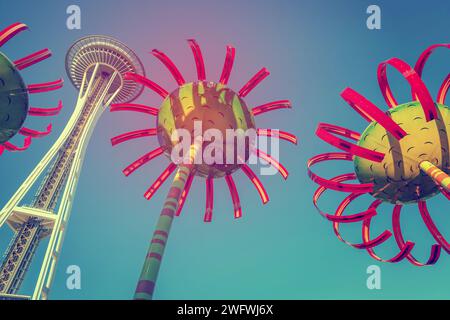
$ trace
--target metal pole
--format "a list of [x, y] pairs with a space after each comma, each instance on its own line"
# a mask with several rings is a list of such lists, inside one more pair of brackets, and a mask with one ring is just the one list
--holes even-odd
[[139, 300], [152, 300], [154, 290], [164, 252], [169, 235], [174, 216], [179, 206], [179, 202], [188, 179], [194, 170], [194, 163], [196, 163], [197, 157], [200, 153], [202, 144], [202, 136], [198, 136], [194, 138], [194, 142], [191, 146], [189, 152], [186, 156], [184, 163], [179, 165], [175, 176], [167, 196], [153, 235], [135, 292], [134, 299]]
[[166, 199], [154, 232], [142, 270], [136, 289], [134, 299], [143, 300], [151, 300], [153, 295], [154, 290], [162, 259], [175, 213], [178, 209], [179, 201], [189, 176], [192, 170], [189, 166], [180, 166], [178, 169]]
[[449, 175], [444, 172], [440, 169], [428, 161], [424, 161], [419, 164], [421, 165], [420, 166], [421, 170], [425, 173], [431, 178], [439, 185], [443, 187], [446, 191], [450, 192], [450, 179]]

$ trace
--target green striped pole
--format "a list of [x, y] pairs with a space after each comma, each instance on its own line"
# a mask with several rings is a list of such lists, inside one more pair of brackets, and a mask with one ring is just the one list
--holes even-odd
[[175, 214], [178, 208], [179, 202], [187, 180], [191, 172], [191, 166], [185, 166], [187, 165], [179, 167], [167, 196], [157, 224], [156, 229], [153, 235], [147, 255], [144, 264], [135, 293], [134, 299], [141, 300], [152, 300], [153, 293], [165, 248], [173, 220]]
[[181, 197], [189, 176], [193, 171], [195, 161], [200, 152], [202, 145], [202, 136], [197, 136], [190, 148], [187, 158], [187, 164], [180, 164], [168, 193], [154, 233], [150, 245], [141, 273], [135, 292], [134, 300], [152, 300], [154, 290], [161, 263], [170, 230], [174, 217], [179, 205], [179, 201]]

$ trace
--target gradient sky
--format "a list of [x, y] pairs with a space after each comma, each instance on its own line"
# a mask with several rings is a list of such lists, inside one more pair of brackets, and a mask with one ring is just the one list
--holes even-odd
[[[330, 223], [324, 220], [313, 207], [311, 197], [316, 187], [307, 177], [305, 166], [307, 159], [318, 153], [336, 150], [315, 137], [314, 132], [318, 122], [329, 122], [362, 131], [367, 124], [338, 96], [349, 85], [383, 108], [387, 108], [378, 87], [375, 73], [378, 63], [396, 55], [413, 65], [421, 52], [430, 44], [448, 42], [450, 3], [438, 0], [420, 1], [365, 1], [361, 0], [319, 1], [214, 0], [168, 1], [48, 1], [3, 0], [0, 5], [2, 28], [18, 20], [28, 24], [32, 30], [22, 34], [3, 47], [2, 52], [15, 59], [43, 47], [50, 47], [54, 54], [53, 58], [22, 72], [27, 83], [52, 80], [64, 76], [66, 86], [58, 92], [34, 95], [30, 103], [35, 106], [53, 106], [62, 98], [65, 108], [57, 118], [52, 118], [55, 132], [49, 137], [36, 141], [26, 153], [6, 153], [0, 157], [0, 206], [4, 205], [60, 134], [73, 109], [78, 94], [65, 75], [64, 57], [69, 46], [80, 37], [93, 34], [105, 34], [123, 41], [140, 56], [149, 77], [170, 90], [175, 89], [175, 84], [166, 70], [149, 52], [154, 48], [162, 50], [176, 62], [186, 79], [195, 79], [195, 64], [185, 39], [194, 38], [200, 43], [207, 66], [207, 79], [219, 79], [227, 44], [232, 44], [238, 49], [229, 87], [238, 89], [261, 67], [266, 66], [272, 73], [245, 101], [252, 106], [279, 99], [291, 99], [294, 108], [257, 117], [257, 126], [278, 128], [295, 133], [301, 139], [298, 147], [283, 142], [281, 146], [281, 160], [291, 174], [286, 182], [279, 175], [262, 177], [272, 201], [263, 206], [251, 184], [241, 172], [235, 175], [243, 207], [243, 219], [234, 220], [231, 200], [224, 181], [217, 181], [213, 223], [203, 223], [205, 186], [201, 179], [196, 179], [181, 217], [175, 220], [163, 263], [155, 295], [156, 299], [329, 299], [450, 298], [450, 260], [445, 252], [436, 267], [416, 268], [405, 262], [393, 265], [377, 263], [364, 252], [349, 247], [335, 239]], [[165, 184], [151, 201], [146, 201], [142, 194], [168, 163], [166, 158], [159, 158], [127, 179], [120, 171], [129, 163], [157, 145], [156, 139], [140, 139], [112, 149], [109, 138], [122, 132], [154, 126], [154, 118], [132, 114], [111, 114], [106, 111], [99, 122], [89, 145], [51, 295], [51, 299], [131, 299], [156, 220], [169, 185]], [[415, 207], [409, 206], [402, 218], [405, 238], [418, 242], [413, 254], [422, 259], [427, 257], [432, 240], [425, 228]], [[440, 50], [432, 57], [424, 73], [424, 79], [434, 97], [449, 67], [448, 51]], [[433, 217], [445, 236], [450, 225], [447, 202], [439, 195], [430, 202]], [[375, 2], [382, 9], [382, 30], [372, 31], [366, 28], [366, 8]], [[81, 7], [82, 30], [66, 29], [66, 7], [75, 3]], [[82, 270], [82, 290], [66, 289], [66, 267], [77, 264]], [[411, 101], [409, 88], [399, 75], [389, 70], [393, 89], [399, 101]], [[380, 265], [382, 273], [382, 290], [368, 290], [366, 268], [372, 264]], [[43, 254], [44, 240], [23, 287], [22, 293], [30, 293]], [[390, 227], [391, 207], [386, 204], [374, 226], [374, 234]], [[351, 171], [351, 165], [339, 163], [317, 167], [326, 176]], [[157, 107], [161, 101], [157, 95], [147, 91], [137, 101]], [[334, 209], [343, 195], [331, 194], [321, 203], [326, 210]], [[359, 226], [343, 226], [344, 234], [351, 240], [360, 240]], [[0, 230], [0, 249], [6, 248], [12, 233], [6, 227]], [[387, 256], [395, 252], [395, 242], [391, 239], [377, 252]], [[28, 119], [27, 126], [42, 129], [48, 119]], [[371, 197], [367, 197], [352, 210], [367, 206]]]

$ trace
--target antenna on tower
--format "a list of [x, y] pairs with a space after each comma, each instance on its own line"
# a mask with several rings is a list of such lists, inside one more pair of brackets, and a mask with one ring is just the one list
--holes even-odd
[[[125, 79], [125, 73], [135, 73], [144, 75], [144, 69], [139, 59], [132, 50], [114, 38], [100, 35], [95, 35], [80, 39], [71, 46], [66, 55], [66, 71], [72, 83], [79, 91], [77, 102], [73, 113], [61, 135], [10, 200], [0, 212], [0, 228], [6, 222], [15, 232], [0, 270], [0, 299], [16, 299], [20, 298], [47, 299], [55, 271], [56, 264], [62, 249], [62, 245], [69, 218], [78, 180], [88, 143], [99, 117], [111, 103], [125, 103], [133, 101], [142, 93], [143, 85]], [[17, 294], [41, 239], [49, 237], [46, 251], [32, 297]], [[31, 205], [25, 206], [20, 203], [33, 186], [40, 185]], [[44, 170], [48, 171], [41, 180]]]

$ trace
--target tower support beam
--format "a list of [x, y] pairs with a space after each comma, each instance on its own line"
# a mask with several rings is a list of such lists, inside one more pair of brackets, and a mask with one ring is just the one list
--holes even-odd
[[[102, 36], [92, 36], [77, 41], [70, 49], [66, 57], [67, 71], [74, 85], [80, 90], [74, 112], [61, 135], [17, 191], [0, 212], [0, 227], [7, 223], [16, 233], [6, 253], [0, 272], [0, 296], [18, 299], [23, 296], [17, 294], [41, 239], [49, 236], [48, 242], [35, 288], [31, 298], [35, 300], [48, 298], [49, 293], [64, 240], [79, 178], [88, 143], [98, 120], [105, 109], [112, 103], [129, 103], [141, 93], [143, 86], [125, 82], [123, 74], [130, 72], [143, 74], [143, 68], [139, 60], [131, 50], [116, 40]], [[19, 206], [32, 187], [42, 180], [31, 207]], [[41, 180], [41, 176], [46, 169], [47, 175]]]

